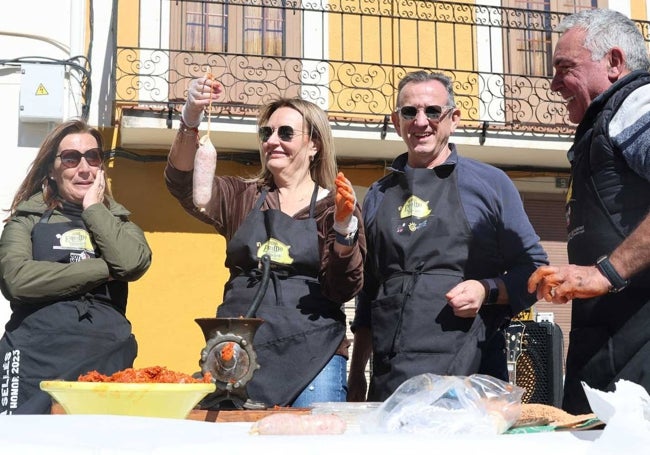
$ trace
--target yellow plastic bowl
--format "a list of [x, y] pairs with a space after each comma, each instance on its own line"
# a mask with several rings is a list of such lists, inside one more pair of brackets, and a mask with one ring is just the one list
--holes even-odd
[[176, 418], [183, 419], [187, 417], [192, 409], [208, 394], [216, 390], [215, 384], [207, 383], [131, 383], [85, 382], [53, 380], [40, 382], [40, 388], [50, 394], [63, 408], [67, 414], [104, 414], [138, 416]]

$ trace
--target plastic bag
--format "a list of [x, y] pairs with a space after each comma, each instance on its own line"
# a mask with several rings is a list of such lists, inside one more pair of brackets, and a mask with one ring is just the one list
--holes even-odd
[[439, 434], [444, 435], [466, 434], [487, 435], [501, 434], [516, 422], [521, 412], [521, 400], [525, 389], [486, 375], [456, 376], [442, 376], [431, 374], [422, 374], [406, 381], [381, 405], [373, 412], [365, 416], [360, 422], [361, 431], [365, 433], [390, 432]]

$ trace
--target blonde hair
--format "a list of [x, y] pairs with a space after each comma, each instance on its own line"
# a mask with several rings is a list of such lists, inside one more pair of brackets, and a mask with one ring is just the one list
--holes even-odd
[[[299, 98], [281, 98], [263, 106], [260, 111], [257, 123], [258, 128], [266, 125], [272, 114], [278, 109], [284, 107], [292, 108], [301, 114], [306, 127], [309, 132], [310, 138], [315, 144], [317, 151], [310, 164], [310, 173], [313, 180], [321, 187], [332, 190], [337, 172], [337, 167], [333, 139], [328, 117], [322, 109], [313, 103]], [[260, 155], [261, 167], [260, 172], [248, 180], [266, 184], [271, 186], [273, 182], [273, 176], [266, 167], [262, 149], [260, 142]]]

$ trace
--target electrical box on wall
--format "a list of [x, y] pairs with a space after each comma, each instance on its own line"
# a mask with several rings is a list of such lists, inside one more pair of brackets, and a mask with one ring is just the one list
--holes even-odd
[[57, 64], [21, 64], [20, 110], [19, 119], [24, 122], [59, 122], [63, 120], [64, 102], [64, 88], [65, 66]]

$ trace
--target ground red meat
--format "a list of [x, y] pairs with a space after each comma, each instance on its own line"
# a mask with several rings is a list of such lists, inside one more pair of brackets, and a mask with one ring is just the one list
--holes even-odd
[[117, 372], [110, 376], [101, 374], [94, 370], [78, 377], [78, 381], [83, 382], [108, 382], [131, 383], [208, 383], [212, 382], [211, 374], [207, 373], [200, 380], [186, 374], [172, 371], [165, 367], [157, 366], [153, 366], [139, 369], [129, 368]]

